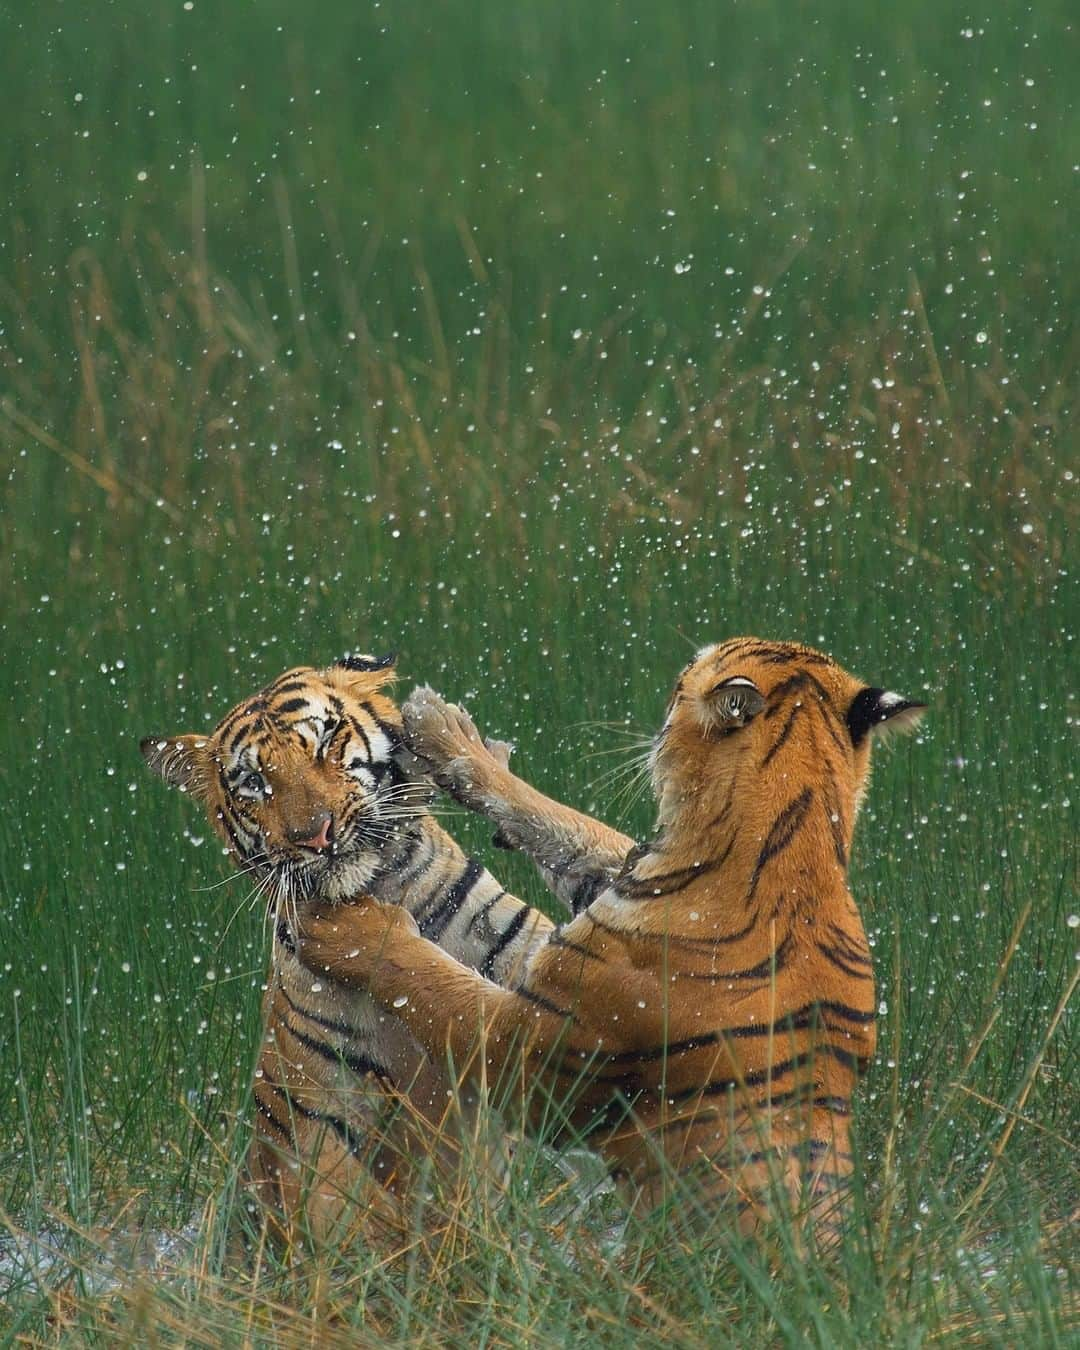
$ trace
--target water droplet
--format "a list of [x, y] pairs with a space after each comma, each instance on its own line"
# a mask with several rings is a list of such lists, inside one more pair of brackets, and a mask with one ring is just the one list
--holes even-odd
[[401, 995], [393, 1000], [392, 1006], [395, 1008], [400, 1008], [406, 1006], [408, 1002], [408, 997], [405, 995]]

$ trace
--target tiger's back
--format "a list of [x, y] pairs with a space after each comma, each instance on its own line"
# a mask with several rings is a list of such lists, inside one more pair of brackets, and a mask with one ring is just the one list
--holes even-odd
[[567, 987], [589, 977], [591, 959], [649, 971], [649, 993], [635, 1000], [633, 1041], [610, 1060], [590, 1053], [593, 1069], [606, 1078], [594, 1127], [604, 1133], [613, 1082], [622, 1100], [635, 1102], [633, 1129], [615, 1128], [605, 1142], [651, 1203], [665, 1184], [663, 1170], [641, 1150], [641, 1132], [663, 1138], [666, 1164], [679, 1172], [701, 1159], [737, 1196], [740, 1209], [759, 1214], [759, 1199], [782, 1178], [793, 1201], [826, 1207], [851, 1172], [850, 1119], [854, 1086], [874, 1055], [876, 1007], [872, 960], [862, 920], [847, 885], [847, 867], [858, 803], [866, 786], [872, 730], [900, 716], [916, 717], [923, 707], [863, 686], [824, 655], [806, 647], [744, 639], [711, 648], [683, 673], [652, 753], [659, 809], [657, 835], [563, 934], [583, 949], [577, 964], [562, 951], [548, 977]]
[[609, 1158], [644, 1207], [664, 1196], [672, 1172], [701, 1171], [710, 1193], [735, 1203], [741, 1225], [753, 1230], [775, 1210], [778, 1191], [823, 1234], [832, 1231], [852, 1169], [850, 1107], [858, 1076], [874, 1053], [876, 1004], [870, 950], [846, 877], [857, 809], [868, 784], [871, 741], [879, 732], [912, 728], [926, 707], [855, 679], [827, 656], [804, 646], [745, 638], [706, 648], [681, 675], [651, 755], [658, 819], [654, 838], [629, 853], [615, 876], [613, 840], [597, 840], [595, 823], [537, 793], [491, 759], [461, 711], [422, 690], [404, 705], [409, 740], [450, 792], [494, 821], [503, 840], [530, 853], [545, 870], [569, 879], [582, 911], [535, 949], [514, 989], [493, 990], [376, 908], [305, 920], [304, 961], [387, 1000], [407, 996], [406, 1022], [433, 1050], [448, 1041], [459, 1064], [470, 1054], [478, 1023], [484, 1029], [483, 1072], [507, 1072], [522, 1053], [535, 1083], [562, 1097], [574, 1125]]

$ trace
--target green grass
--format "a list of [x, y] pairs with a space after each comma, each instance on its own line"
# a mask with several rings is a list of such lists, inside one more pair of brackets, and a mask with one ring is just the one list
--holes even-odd
[[[948, 5], [637, 4], [216, 5], [117, 4], [0, 7], [0, 174], [8, 204], [0, 239], [0, 696], [7, 711], [0, 730], [0, 1224], [15, 1234], [64, 1236], [64, 1258], [39, 1278], [17, 1278], [0, 1235], [0, 1325], [25, 1338], [209, 1344], [312, 1340], [315, 1309], [392, 1343], [609, 1344], [1065, 1344], [1078, 1326], [1078, 1296], [1066, 1222], [1077, 1207], [1077, 1037], [1071, 1008], [1077, 913], [1075, 636], [1076, 408], [1080, 298], [1075, 20], [1067, 3], [1001, 4], [983, 19]], [[552, 1160], [524, 1150], [499, 1207], [482, 1194], [463, 1200], [456, 1247], [385, 1271], [356, 1251], [333, 1271], [232, 1270], [221, 1247], [254, 1050], [267, 936], [234, 885], [201, 820], [147, 777], [136, 752], [140, 734], [207, 728], [233, 701], [292, 663], [396, 646], [404, 675], [465, 699], [484, 728], [516, 738], [521, 771], [546, 789], [643, 833], [649, 808], [599, 781], [618, 737], [600, 721], [653, 729], [677, 671], [697, 644], [745, 631], [818, 643], [862, 675], [933, 703], [921, 737], [881, 757], [857, 841], [852, 881], [874, 941], [885, 1016], [858, 1118], [866, 1184], [854, 1233], [836, 1264], [789, 1261], [779, 1277], [719, 1231], [695, 1241], [637, 1224], [615, 1254], [597, 1244], [608, 1214], [555, 1223]], [[138, 1238], [200, 1220], [194, 1251], [165, 1279], [139, 1265]], [[518, 860], [495, 854], [496, 871], [534, 901], [540, 888]], [[460, 836], [485, 853], [487, 832], [463, 818]]]

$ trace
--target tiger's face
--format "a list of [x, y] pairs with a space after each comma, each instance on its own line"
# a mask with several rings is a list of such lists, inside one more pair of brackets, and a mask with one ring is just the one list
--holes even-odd
[[872, 742], [882, 733], [913, 730], [926, 710], [926, 705], [863, 683], [826, 655], [799, 644], [737, 638], [703, 649], [680, 676], [652, 751], [652, 775], [662, 829], [681, 813], [717, 812], [722, 802], [729, 812], [736, 801], [743, 816], [759, 811], [763, 818], [800, 783], [819, 796], [836, 835], [838, 851], [847, 851], [856, 813], [868, 783]]
[[324, 671], [300, 666], [284, 673], [260, 692], [236, 705], [209, 734], [146, 738], [140, 743], [143, 756], [164, 781], [202, 801], [211, 823], [237, 861], [264, 883], [270, 902], [291, 903], [316, 895], [328, 899], [344, 898], [364, 889], [378, 870], [381, 852], [423, 808], [430, 789], [406, 776], [395, 757], [402, 744], [400, 712], [381, 689], [393, 679], [393, 658], [347, 657]]

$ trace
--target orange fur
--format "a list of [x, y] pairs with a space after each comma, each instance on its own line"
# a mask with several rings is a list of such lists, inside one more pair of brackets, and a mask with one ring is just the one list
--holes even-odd
[[[313, 904], [302, 916], [301, 960], [334, 980], [367, 991], [384, 1006], [398, 1005], [411, 1033], [434, 1054], [448, 1050], [476, 1075], [518, 1073], [562, 1099], [575, 1128], [588, 1134], [646, 1207], [663, 1198], [669, 1172], [701, 1171], [711, 1194], [731, 1200], [743, 1229], [754, 1229], [775, 1210], [777, 1185], [795, 1210], [809, 1214], [822, 1237], [832, 1236], [851, 1171], [850, 1104], [858, 1073], [874, 1053], [875, 994], [869, 947], [846, 879], [856, 812], [868, 779], [871, 738], [881, 728], [914, 725], [924, 706], [865, 686], [824, 655], [804, 646], [744, 638], [707, 649], [682, 673], [652, 754], [658, 832], [612, 875], [623, 838], [536, 793], [489, 753], [461, 711], [420, 690], [404, 707], [409, 740], [444, 786], [495, 821], [504, 840], [531, 853], [554, 879], [573, 877], [582, 912], [531, 951], [515, 988], [499, 988], [422, 938], [408, 914], [362, 897], [346, 905]], [[544, 1111], [543, 1094], [533, 1094], [532, 1115]]]
[[[250, 1189], [277, 1236], [289, 1247], [309, 1235], [320, 1241], [337, 1240], [356, 1230], [385, 1248], [400, 1245], [417, 1220], [412, 1184], [417, 1156], [436, 1156], [445, 1178], [460, 1154], [459, 1092], [441, 1062], [433, 1062], [400, 1021], [361, 993], [314, 978], [297, 960], [292, 932], [297, 908], [312, 897], [331, 901], [364, 890], [406, 906], [461, 959], [502, 978], [551, 930], [547, 919], [503, 893], [496, 880], [465, 855], [426, 810], [431, 787], [402, 768], [401, 715], [383, 688], [394, 675], [387, 662], [355, 657], [324, 670], [294, 668], [231, 710], [208, 736], [146, 737], [141, 749], [152, 770], [199, 801], [253, 887], [266, 894], [275, 932], [263, 1010], [263, 1039], [253, 1085], [255, 1112], [247, 1168]], [[470, 1166], [482, 1145], [470, 1128]], [[491, 1156], [493, 1174], [502, 1160]]]

